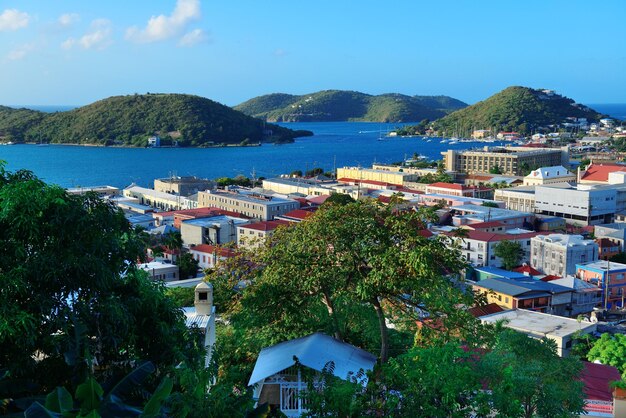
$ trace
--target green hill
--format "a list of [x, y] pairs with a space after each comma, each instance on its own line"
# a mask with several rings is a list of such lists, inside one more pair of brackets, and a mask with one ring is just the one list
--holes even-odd
[[208, 99], [197, 96], [178, 94], [147, 94], [111, 97], [74, 110], [49, 114], [22, 109], [0, 108], [0, 138], [17, 142], [39, 142], [106, 145], [146, 146], [148, 137], [158, 134], [165, 143], [177, 141], [180, 146], [203, 146], [217, 144], [255, 143], [264, 140], [275, 142], [291, 141], [295, 136], [305, 136], [306, 132], [297, 132], [273, 125], [267, 125], [263, 122]]
[[590, 121], [596, 121], [602, 116], [598, 112], [583, 105], [577, 104], [573, 100], [546, 90], [515, 86], [507, 88], [483, 101], [452, 113], [436, 121], [432, 126], [441, 134], [463, 136], [469, 136], [474, 129], [494, 129], [500, 131], [514, 131], [524, 134], [543, 129], [550, 129], [549, 126], [565, 122], [568, 117], [586, 118]]
[[410, 96], [399, 94], [384, 94], [376, 96], [353, 91], [328, 90], [299, 96], [278, 93], [261, 96], [248, 100], [234, 108], [252, 116], [274, 122], [321, 121], [364, 121], [387, 122], [419, 121], [425, 119], [433, 120], [441, 117], [450, 112], [466, 105], [458, 100], [444, 96]]

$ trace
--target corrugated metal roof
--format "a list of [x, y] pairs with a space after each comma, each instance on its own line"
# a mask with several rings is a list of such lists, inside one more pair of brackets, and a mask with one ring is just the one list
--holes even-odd
[[329, 362], [333, 362], [334, 366], [333, 374], [337, 377], [346, 380], [350, 374], [354, 374], [362, 370], [367, 371], [372, 369], [376, 361], [376, 357], [370, 353], [321, 333], [315, 333], [308, 336], [280, 343], [263, 349], [260, 353], [248, 384], [253, 385], [295, 364], [294, 356], [301, 364], [314, 370], [321, 371]]
[[183, 308], [186, 318], [186, 326], [189, 328], [196, 327], [201, 330], [205, 330], [208, 326], [211, 315], [205, 315], [197, 314], [195, 307], [185, 307]]

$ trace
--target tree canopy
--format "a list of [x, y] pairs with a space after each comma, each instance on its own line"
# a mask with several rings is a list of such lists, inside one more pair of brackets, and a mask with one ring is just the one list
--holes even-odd
[[503, 267], [507, 270], [511, 270], [518, 266], [524, 255], [524, 251], [520, 243], [516, 241], [512, 241], [504, 240], [497, 244], [494, 249], [494, 254], [502, 260]]

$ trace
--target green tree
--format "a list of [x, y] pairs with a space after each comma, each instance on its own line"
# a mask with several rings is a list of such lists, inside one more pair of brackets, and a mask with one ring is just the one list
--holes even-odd
[[197, 273], [198, 269], [198, 262], [191, 253], [185, 253], [178, 257], [177, 264], [179, 268], [179, 274], [181, 280], [187, 279], [191, 277], [195, 277]]
[[502, 174], [502, 171], [499, 165], [494, 165], [489, 169], [489, 173], [491, 174], [500, 175]]
[[608, 333], [603, 333], [598, 340], [596, 340], [587, 355], [588, 360], [593, 361], [597, 360], [604, 364], [610, 365], [615, 367], [624, 375], [626, 371], [626, 335], [620, 334], [612, 335]]
[[494, 202], [493, 202], [486, 201], [482, 203], [482, 206], [486, 207], [499, 208], [498, 204]]
[[355, 200], [349, 195], [347, 194], [333, 193], [325, 200], [324, 204], [330, 204], [343, 205], [355, 202]]
[[[415, 334], [419, 311], [415, 309], [427, 310], [434, 317], [462, 334], [464, 326], [472, 322], [467, 313], [454, 308], [450, 300], [472, 302], [471, 294], [462, 293], [447, 274], [459, 271], [464, 265], [456, 249], [448, 247], [443, 240], [429, 240], [416, 233], [433, 215], [431, 210], [394, 213], [392, 209], [370, 201], [358, 202], [345, 205], [325, 205], [307, 220], [291, 227], [277, 230], [268, 246], [259, 255], [256, 263], [263, 268], [254, 279], [254, 284], [245, 289], [236, 314], [232, 319], [234, 325], [257, 336], [267, 336], [263, 344], [274, 343], [315, 331], [321, 330], [359, 346], [378, 344], [382, 363], [388, 359], [390, 345], [398, 331], [390, 331], [386, 322], [393, 317], [397, 329], [405, 329]], [[268, 323], [268, 316], [274, 319]]]
[[506, 270], [511, 270], [518, 266], [524, 255], [524, 251], [520, 243], [516, 241], [512, 241], [504, 240], [497, 244], [494, 249], [494, 254], [502, 260], [503, 266]]
[[539, 340], [506, 328], [498, 333], [492, 350], [485, 354], [481, 362], [485, 375], [482, 382], [491, 390], [489, 402], [498, 416], [530, 418], [535, 417], [577, 417], [583, 412], [584, 400], [582, 389], [583, 385], [579, 378], [583, 366], [576, 357], [558, 357], [555, 341], [546, 338]]
[[47, 185], [25, 170], [10, 174], [0, 167], [0, 245], [3, 250], [0, 261], [0, 370], [8, 370], [12, 379], [25, 379], [37, 384], [40, 390], [46, 391], [58, 386], [73, 386], [85, 378], [92, 363], [110, 375], [121, 369], [126, 372], [134, 360], [144, 359], [152, 361], [158, 369], [165, 371], [186, 360], [199, 361], [201, 353], [194, 351], [182, 313], [164, 293], [163, 285], [150, 280], [145, 273], [135, 268], [135, 262], [143, 257], [145, 244], [119, 211], [93, 194], [74, 196], [59, 187]]
[[305, 174], [306, 177], [312, 177], [323, 174], [324, 173], [324, 169], [319, 167], [308, 170], [307, 170]]

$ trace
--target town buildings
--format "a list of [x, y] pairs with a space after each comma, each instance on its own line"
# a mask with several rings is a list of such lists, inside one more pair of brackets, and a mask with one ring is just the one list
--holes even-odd
[[466, 150], [461, 151], [453, 150], [442, 152], [444, 166], [447, 171], [459, 172], [470, 174], [490, 173], [496, 168], [501, 174], [518, 176], [525, 175], [524, 171], [536, 167], [548, 167], [569, 164], [569, 158], [567, 146], [559, 149], [549, 148], [507, 147], [486, 147], [482, 149]]
[[551, 234], [549, 235], [539, 235], [531, 238], [531, 253], [530, 266], [542, 272], [547, 275], [554, 275], [560, 277], [564, 277], [567, 275], [572, 275], [576, 273], [576, 265], [579, 264], [598, 260], [599, 254], [598, 244], [591, 240], [586, 240], [581, 235]]
[[576, 182], [576, 175], [570, 172], [563, 166], [554, 166], [552, 167], [542, 167], [532, 171], [531, 173], [524, 177], [523, 184], [525, 186], [533, 186], [566, 182]]
[[209, 190], [215, 188], [215, 182], [207, 179], [204, 179], [193, 176], [187, 176], [183, 177], [179, 176], [174, 176], [170, 177], [164, 178], [154, 180], [154, 190], [157, 191], [182, 196], [189, 196], [197, 193], [200, 191]]
[[420, 177], [418, 174], [401, 171], [394, 171], [371, 169], [356, 167], [343, 167], [337, 169], [337, 178], [347, 178], [361, 180], [370, 180], [388, 183], [402, 186], [406, 182], [410, 182], [417, 181]]
[[299, 208], [300, 204], [296, 200], [259, 193], [246, 189], [235, 187], [231, 187], [223, 191], [211, 190], [198, 193], [198, 207], [214, 207], [242, 214], [248, 217], [263, 221], [272, 220], [277, 216]]
[[603, 293], [603, 298], [602, 305], [605, 309], [614, 306], [623, 306], [624, 300], [626, 296], [626, 264], [612, 262], [605, 260], [598, 260], [598, 261], [581, 264], [576, 265], [576, 277], [582, 280], [596, 285]]

